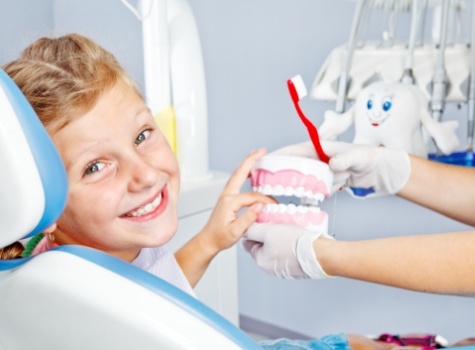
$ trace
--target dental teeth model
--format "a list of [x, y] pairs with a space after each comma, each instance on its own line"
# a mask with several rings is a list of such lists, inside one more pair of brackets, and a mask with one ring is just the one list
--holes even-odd
[[301, 157], [273, 155], [268, 155], [257, 162], [251, 173], [251, 183], [253, 190], [275, 197], [283, 196], [288, 197], [296, 197], [300, 202], [299, 206], [293, 203], [287, 204], [267, 204], [259, 216], [256, 222], [265, 223], [278, 223], [298, 225], [314, 231], [328, 233], [328, 214], [320, 209], [318, 205], [326, 198], [330, 198], [330, 191], [333, 179], [333, 174], [328, 165], [318, 160]]

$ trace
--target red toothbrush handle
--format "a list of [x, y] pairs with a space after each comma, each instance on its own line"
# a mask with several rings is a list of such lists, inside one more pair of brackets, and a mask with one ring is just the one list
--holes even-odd
[[293, 102], [299, 116], [302, 121], [306, 127], [308, 131], [310, 138], [319, 157], [322, 162], [328, 163], [330, 159], [323, 149], [321, 145], [320, 140], [317, 129], [310, 120], [308, 120], [302, 111], [298, 103], [299, 99], [296, 89], [292, 81], [288, 79], [288, 88]]

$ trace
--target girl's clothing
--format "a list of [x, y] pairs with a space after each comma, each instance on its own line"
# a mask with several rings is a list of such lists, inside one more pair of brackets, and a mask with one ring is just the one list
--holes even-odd
[[31, 239], [26, 246], [23, 256], [27, 255], [28, 256], [33, 256], [43, 252], [59, 246], [55, 242], [51, 241], [48, 235], [43, 235], [42, 233], [38, 235], [37, 235], [32, 238]]
[[140, 253], [131, 263], [133, 265], [159, 277], [172, 284], [191, 295], [197, 297], [177, 262], [174, 255], [169, 250], [167, 246], [160, 246], [153, 248], [143, 248]]
[[[139, 254], [131, 263], [133, 265], [154, 275], [159, 277], [191, 295], [197, 297], [177, 262], [174, 256], [165, 245], [160, 247], [150, 248], [143, 248]], [[33, 256], [59, 246], [56, 243], [51, 241], [48, 235], [39, 234], [31, 238], [26, 245], [24, 253], [21, 255], [24, 257]]]

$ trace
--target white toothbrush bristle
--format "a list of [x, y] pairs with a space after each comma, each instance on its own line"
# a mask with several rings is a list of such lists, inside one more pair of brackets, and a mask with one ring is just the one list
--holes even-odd
[[307, 95], [307, 90], [302, 78], [301, 75], [297, 75], [291, 79], [292, 83], [293, 83], [297, 93], [299, 100], [303, 98]]

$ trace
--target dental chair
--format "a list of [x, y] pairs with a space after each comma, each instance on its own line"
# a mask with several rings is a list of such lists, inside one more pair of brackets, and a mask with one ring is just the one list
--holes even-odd
[[[82, 349], [155, 349], [262, 349], [258, 344], [238, 328], [197, 300], [166, 282], [117, 258], [96, 250], [81, 246], [65, 245], [32, 257], [0, 261], [0, 349]], [[67, 177], [62, 162], [49, 137], [26, 98], [4, 71], [0, 71], [0, 247], [4, 247], [14, 242], [31, 236], [43, 230], [55, 222], [64, 208], [67, 196]]]

